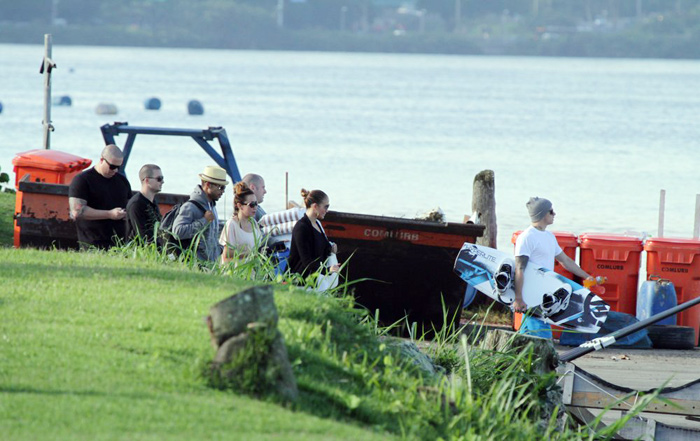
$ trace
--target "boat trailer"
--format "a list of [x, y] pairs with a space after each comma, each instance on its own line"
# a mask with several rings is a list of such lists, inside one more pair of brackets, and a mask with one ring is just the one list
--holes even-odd
[[[591, 352], [604, 349], [619, 339], [638, 331], [679, 312], [700, 304], [700, 297], [698, 297], [607, 335], [583, 344], [561, 355], [557, 372], [561, 377], [559, 381], [563, 391], [563, 402], [567, 407], [567, 411], [579, 422], [589, 426], [596, 423], [596, 417], [587, 409], [596, 409], [619, 410], [625, 412], [632, 410], [640, 396], [655, 393], [654, 389], [640, 391], [614, 385], [574, 365], [571, 361]], [[659, 389], [657, 396], [644, 408], [642, 412], [680, 416], [690, 420], [700, 422], [700, 378], [682, 386]], [[700, 430], [670, 425], [646, 417], [636, 416], [631, 418], [619, 432], [617, 439], [640, 439], [644, 441], [694, 441], [700, 439]]]
[[[561, 376], [559, 383], [563, 390], [563, 402], [567, 407], [567, 412], [580, 423], [587, 425], [594, 424], [596, 417], [588, 409], [601, 409], [628, 411], [632, 409], [640, 396], [654, 393], [654, 390], [640, 391], [614, 385], [570, 363], [564, 363], [556, 370]], [[661, 389], [656, 397], [642, 412], [649, 413], [683, 416], [692, 421], [700, 421], [700, 379], [682, 386]], [[636, 416], [630, 419], [618, 433], [618, 439], [640, 439], [644, 441], [695, 441], [700, 439], [700, 430], [670, 425], [646, 417]]]

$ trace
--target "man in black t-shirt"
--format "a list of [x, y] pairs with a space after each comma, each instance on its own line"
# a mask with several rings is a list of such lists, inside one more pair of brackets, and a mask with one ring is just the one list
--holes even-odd
[[139, 178], [141, 182], [141, 190], [133, 195], [126, 206], [127, 216], [127, 237], [130, 241], [138, 237], [145, 243], [150, 243], [154, 241], [154, 230], [156, 223], [161, 222], [162, 218], [158, 205], [154, 200], [157, 193], [161, 192], [164, 180], [163, 174], [159, 166], [152, 164], [147, 164], [142, 166], [139, 172]]
[[91, 168], [77, 175], [72, 181], [69, 188], [70, 217], [76, 222], [79, 243], [82, 249], [86, 249], [92, 246], [102, 249], [107, 249], [115, 245], [117, 240], [124, 240], [126, 236], [125, 208], [131, 195], [131, 188], [127, 178], [117, 172], [123, 161], [123, 153], [116, 145], [108, 145], [103, 150], [99, 162]]

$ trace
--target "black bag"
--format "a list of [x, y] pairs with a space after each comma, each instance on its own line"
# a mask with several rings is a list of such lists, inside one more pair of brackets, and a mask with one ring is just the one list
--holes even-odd
[[175, 220], [177, 217], [182, 206], [188, 203], [192, 203], [205, 213], [206, 211], [205, 207], [200, 203], [191, 199], [190, 200], [174, 205], [163, 217], [159, 227], [159, 235], [166, 250], [177, 255], [181, 254], [181, 252], [190, 248], [193, 238], [185, 239], [179, 239], [172, 231]]

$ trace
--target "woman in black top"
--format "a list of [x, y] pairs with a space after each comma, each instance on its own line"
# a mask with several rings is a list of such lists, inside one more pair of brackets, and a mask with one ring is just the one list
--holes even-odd
[[[329, 198], [323, 191], [319, 190], [308, 191], [303, 188], [301, 192], [306, 208], [306, 213], [296, 224], [293, 230], [288, 264], [291, 272], [300, 274], [305, 277], [319, 270], [331, 253], [337, 253], [337, 246], [329, 241], [322, 228], [319, 220], [324, 218], [329, 208]], [[339, 272], [339, 265], [335, 264], [329, 268], [330, 272]]]

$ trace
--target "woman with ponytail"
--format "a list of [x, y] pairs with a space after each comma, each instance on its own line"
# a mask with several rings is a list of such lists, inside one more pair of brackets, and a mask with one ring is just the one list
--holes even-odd
[[255, 194], [245, 183], [241, 181], [234, 186], [234, 214], [226, 223], [224, 228], [221, 233], [219, 243], [223, 246], [222, 263], [226, 264], [236, 258], [244, 258], [248, 256], [261, 245], [262, 237], [262, 233], [255, 219], [258, 204]]
[[[324, 264], [330, 255], [337, 252], [337, 246], [329, 241], [319, 221], [324, 218], [329, 208], [329, 198], [323, 191], [319, 190], [308, 191], [302, 188], [301, 192], [306, 209], [305, 215], [297, 222], [293, 229], [289, 256], [288, 261], [290, 271], [301, 275], [305, 277], [319, 270]], [[329, 271], [336, 274], [339, 270], [339, 264], [330, 265]]]

